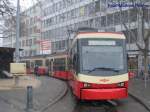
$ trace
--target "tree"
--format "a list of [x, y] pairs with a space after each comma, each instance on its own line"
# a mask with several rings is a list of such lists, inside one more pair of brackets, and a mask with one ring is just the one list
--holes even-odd
[[[147, 3], [146, 0], [142, 1], [138, 0], [128, 0], [128, 3], [133, 3], [131, 4], [135, 6], [132, 7], [132, 10], [134, 10], [134, 13], [137, 17], [137, 22], [136, 26], [138, 30], [137, 31], [137, 32], [132, 31], [129, 27], [130, 26], [129, 24], [131, 23], [128, 23], [128, 24], [123, 21], [121, 21], [124, 27], [136, 44], [136, 46], [137, 46], [139, 50], [142, 54], [144, 58], [144, 71], [145, 81], [148, 76], [148, 60], [149, 46], [150, 30], [150, 24], [149, 20], [150, 18], [148, 12], [149, 8], [150, 7], [145, 4]], [[121, 18], [123, 15], [123, 10], [120, 6]], [[134, 15], [130, 15], [131, 17]], [[138, 4], [140, 5], [135, 5]], [[138, 35], [138, 39], [137, 37]], [[118, 2], [119, 4], [119, 1]]]
[[12, 15], [14, 11], [14, 7], [13, 7], [11, 2], [9, 1], [11, 0], [0, 0], [0, 16], [11, 15]]
[[[11, 20], [8, 21], [10, 22], [14, 22], [15, 20], [14, 15], [13, 17], [15, 10], [15, 9], [11, 2], [10, 1], [12, 0], [0, 0], [0, 34], [3, 35], [7, 30], [8, 32], [8, 28], [6, 24], [4, 24], [5, 22], [4, 21], [9, 18], [9, 20], [11, 17]], [[5, 37], [1, 37], [0, 35], [0, 38], [4, 38]]]

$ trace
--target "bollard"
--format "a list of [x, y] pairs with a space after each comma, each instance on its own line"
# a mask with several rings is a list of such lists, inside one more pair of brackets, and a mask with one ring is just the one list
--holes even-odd
[[27, 112], [31, 112], [33, 108], [33, 90], [32, 86], [27, 86], [27, 101], [26, 108]]
[[15, 86], [16, 88], [19, 84], [19, 76], [14, 76]]

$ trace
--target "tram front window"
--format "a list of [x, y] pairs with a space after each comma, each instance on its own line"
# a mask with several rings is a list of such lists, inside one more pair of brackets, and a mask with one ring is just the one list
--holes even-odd
[[90, 72], [97, 71], [114, 71], [112, 72], [123, 70], [124, 68], [123, 47], [121, 46], [82, 46], [82, 71], [86, 71]]

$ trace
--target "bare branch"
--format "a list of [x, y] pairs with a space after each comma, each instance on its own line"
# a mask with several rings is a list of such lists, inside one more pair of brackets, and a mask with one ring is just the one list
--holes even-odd
[[150, 36], [150, 31], [148, 29], [148, 33], [144, 33], [146, 34], [144, 37], [144, 41], [147, 41]]
[[8, 15], [8, 16], [13, 14], [15, 10], [14, 9], [14, 8], [10, 2], [10, 0], [1, 0], [0, 3], [0, 16], [3, 16]]
[[141, 52], [142, 52], [146, 51], [136, 42], [136, 45]]
[[[135, 33], [129, 29], [125, 22], [121, 21], [121, 24], [125, 27], [126, 31], [127, 31], [131, 34], [131, 38], [133, 38], [137, 46], [140, 51], [144, 52], [144, 48], [141, 47], [137, 41], [137, 39]], [[123, 12], [121, 7], [119, 7], [121, 15], [121, 18], [123, 13]], [[130, 1], [134, 4], [136, 2], [133, 0]], [[138, 12], [139, 11], [137, 7], [135, 7], [136, 11]], [[118, 1], [119, 3], [119, 0]]]
[[[136, 35], [130, 30], [126, 24], [126, 22], [125, 24], [122, 20], [121, 23], [122, 25], [123, 23], [123, 25], [128, 32], [130, 33], [132, 38], [134, 38], [135, 42], [136, 40]], [[121, 18], [122, 16], [122, 14], [123, 12], [121, 7], [119, 7], [121, 14]]]

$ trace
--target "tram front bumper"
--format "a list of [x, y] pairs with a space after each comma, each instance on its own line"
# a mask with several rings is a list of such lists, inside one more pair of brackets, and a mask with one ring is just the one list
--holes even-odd
[[81, 99], [84, 100], [105, 100], [120, 99], [125, 98], [129, 95], [128, 94], [127, 88], [113, 88], [109, 89], [81, 89]]

